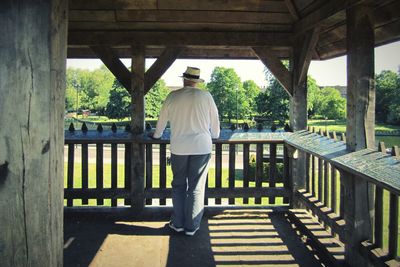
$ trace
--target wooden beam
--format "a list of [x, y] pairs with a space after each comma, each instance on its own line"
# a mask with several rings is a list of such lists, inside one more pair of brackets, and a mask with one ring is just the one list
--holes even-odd
[[164, 51], [147, 71], [146, 70], [145, 76], [144, 93], [146, 94], [152, 87], [161, 77], [165, 72], [173, 63], [176, 59], [182, 50], [182, 48], [178, 47], [169, 47], [164, 50]]
[[325, 20], [339, 12], [340, 12], [358, 4], [365, 0], [329, 0], [325, 5], [311, 13], [294, 24], [294, 31], [296, 35], [298, 35], [315, 27], [318, 26]]
[[278, 33], [270, 32], [268, 33], [260, 32], [178, 32], [136, 31], [90, 31], [70, 31], [68, 37], [68, 45], [87, 45], [91, 46], [98, 45], [107, 45], [111, 46], [118, 45], [151, 45], [174, 46], [197, 45], [203, 45], [210, 46], [214, 45], [237, 46], [292, 46], [292, 33]]
[[307, 77], [308, 70], [313, 54], [314, 54], [316, 45], [318, 41], [320, 29], [319, 27], [316, 27], [306, 34], [305, 38], [303, 38], [303, 44], [300, 56], [298, 63], [298, 69], [295, 71], [300, 71], [298, 72], [297, 81], [297, 85], [299, 85], [305, 81], [306, 81]]
[[288, 69], [284, 66], [279, 58], [275, 56], [275, 54], [267, 47], [253, 47], [254, 52], [255, 52], [258, 57], [271, 72], [283, 87], [289, 94], [289, 95], [293, 95], [292, 82], [292, 76]]
[[161, 1], [155, 0], [138, 0], [134, 1], [130, 0], [88, 0], [84, 1], [78, 0], [69, 0], [69, 9], [76, 9], [102, 10], [113, 9], [122, 9], [122, 8], [134, 10], [154, 10], [158, 9], [163, 10], [215, 10], [238, 11], [258, 11], [281, 12], [285, 7], [281, 1], [240, 0], [203, 0], [194, 2], [190, 0], [165, 0]]
[[285, 3], [290, 13], [295, 21], [298, 21], [300, 18], [299, 14], [294, 3], [293, 4], [293, 0], [285, 0]]
[[[132, 105], [131, 112], [131, 127], [133, 135], [141, 135], [144, 131], [145, 114], [144, 97], [144, 92], [145, 56], [145, 48], [142, 46], [134, 46], [132, 49], [132, 80], [131, 84], [132, 88], [131, 101]], [[131, 160], [130, 164], [131, 168], [131, 201], [132, 209], [136, 212], [142, 211], [144, 207], [144, 155], [145, 153], [143, 144], [134, 142], [131, 147]]]
[[[252, 49], [248, 47], [208, 47], [197, 46], [195, 47], [184, 47], [178, 57], [180, 59], [211, 59], [258, 59], [258, 58]], [[98, 58], [89, 47], [83, 46], [77, 47], [68, 47], [68, 58]], [[146, 58], [157, 58], [161, 55], [165, 48], [163, 47], [146, 47]], [[112, 49], [117, 58], [129, 58], [131, 49], [127, 47], [114, 47]], [[281, 59], [289, 59], [291, 52], [291, 48], [287, 48], [277, 49], [273, 48], [275, 56]]]
[[114, 75], [119, 82], [123, 85], [128, 92], [131, 92], [131, 76], [130, 72], [120, 60], [118, 57], [110, 47], [102, 46], [91, 46], [90, 48], [105, 65]]

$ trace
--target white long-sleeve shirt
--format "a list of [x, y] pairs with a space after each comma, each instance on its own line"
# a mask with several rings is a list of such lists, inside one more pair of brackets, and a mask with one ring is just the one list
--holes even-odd
[[220, 125], [217, 107], [210, 93], [200, 89], [186, 86], [178, 90], [171, 92], [167, 97], [161, 109], [155, 132], [153, 136], [160, 139], [168, 121], [170, 122], [171, 134], [170, 138], [171, 148], [171, 153], [178, 155], [195, 155], [212, 153], [212, 138], [218, 138], [220, 133]]

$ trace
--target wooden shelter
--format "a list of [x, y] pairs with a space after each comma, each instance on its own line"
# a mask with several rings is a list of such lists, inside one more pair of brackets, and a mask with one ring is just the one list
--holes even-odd
[[[297, 131], [306, 129], [307, 121], [306, 81], [307, 71], [311, 60], [321, 60], [347, 54], [348, 62], [347, 151], [354, 151], [374, 147], [375, 92], [374, 85], [374, 46], [399, 40], [400, 34], [400, 0], [204, 0], [200, 1], [184, 0], [39, 0], [3, 0], [0, 4], [0, 23], [3, 29], [0, 38], [0, 230], [0, 262], [8, 266], [62, 266], [63, 171], [65, 63], [67, 58], [100, 58], [133, 96], [132, 127], [133, 136], [144, 132], [144, 95], [177, 58], [205, 58], [260, 59], [276, 77], [291, 96], [291, 126]], [[366, 193], [371, 189], [367, 182], [346, 173], [346, 195], [351, 201], [347, 202], [346, 225], [349, 235], [347, 258], [350, 265], [357, 266], [365, 260], [358, 252], [357, 244], [371, 237], [371, 194]], [[137, 193], [132, 199], [133, 206], [139, 210], [143, 205], [144, 143], [131, 142], [131, 159], [132, 191]], [[299, 150], [297, 159], [293, 161], [291, 172], [293, 176], [292, 192], [306, 187], [307, 150]], [[153, 66], [145, 72], [145, 58], [158, 58]], [[121, 62], [120, 57], [133, 59], [131, 72]], [[289, 59], [290, 68], [286, 69], [279, 59]], [[298, 206], [295, 194], [292, 206]]]

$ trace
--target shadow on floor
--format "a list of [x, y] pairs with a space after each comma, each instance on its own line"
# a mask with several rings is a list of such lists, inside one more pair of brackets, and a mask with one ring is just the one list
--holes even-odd
[[166, 226], [167, 220], [142, 221], [101, 219], [97, 218], [73, 219], [65, 218], [64, 229], [64, 266], [147, 266], [151, 267], [164, 266], [170, 267], [174, 266], [239, 266], [243, 265], [266, 266], [321, 266], [321, 264], [303, 242], [286, 218], [284, 213], [277, 213], [264, 210], [227, 210], [217, 214], [206, 215], [203, 219], [200, 231], [194, 237], [188, 237], [183, 234], [173, 232]]

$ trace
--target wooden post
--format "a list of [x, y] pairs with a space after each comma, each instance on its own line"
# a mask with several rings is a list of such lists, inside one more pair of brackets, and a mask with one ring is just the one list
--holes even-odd
[[[319, 32], [319, 28], [315, 28], [303, 36], [298, 37], [293, 48], [292, 70], [293, 94], [290, 103], [290, 122], [291, 126], [294, 131], [305, 130], [307, 129], [307, 73], [314, 49], [318, 39]], [[299, 189], [306, 189], [306, 153], [300, 151], [297, 159], [293, 161], [292, 179], [293, 179], [293, 188], [292, 208], [302, 208], [296, 197], [296, 191]]]
[[[374, 27], [369, 15], [372, 10], [368, 5], [357, 5], [347, 10], [347, 62], [348, 68], [347, 105], [347, 128], [346, 133], [347, 139], [346, 143], [347, 147], [350, 151], [355, 151], [366, 148], [374, 148], [375, 95], [374, 80]], [[344, 218], [346, 222], [347, 231], [349, 235], [345, 253], [346, 261], [352, 266], [367, 266], [366, 259], [359, 254], [358, 249], [361, 242], [367, 240], [372, 240], [372, 215], [374, 214], [373, 195], [372, 185], [368, 185], [366, 181], [356, 178], [351, 175], [345, 173], [343, 178], [345, 189]]]
[[15, 1], [11, 0], [4, 0], [0, 2], [2, 32], [0, 39], [0, 123], [1, 127], [0, 134], [0, 266], [63, 266], [63, 187], [64, 111], [67, 28], [67, 0], [32, 1], [28, 0]]
[[[145, 48], [142, 46], [132, 47], [132, 95], [132, 102], [131, 127], [133, 135], [141, 135], [144, 133], [145, 125], [144, 100], [144, 85], [145, 63]], [[132, 208], [139, 213], [144, 207], [144, 158], [145, 156], [144, 145], [136, 142], [132, 142], [131, 165], [131, 173], [132, 177], [131, 180]]]

